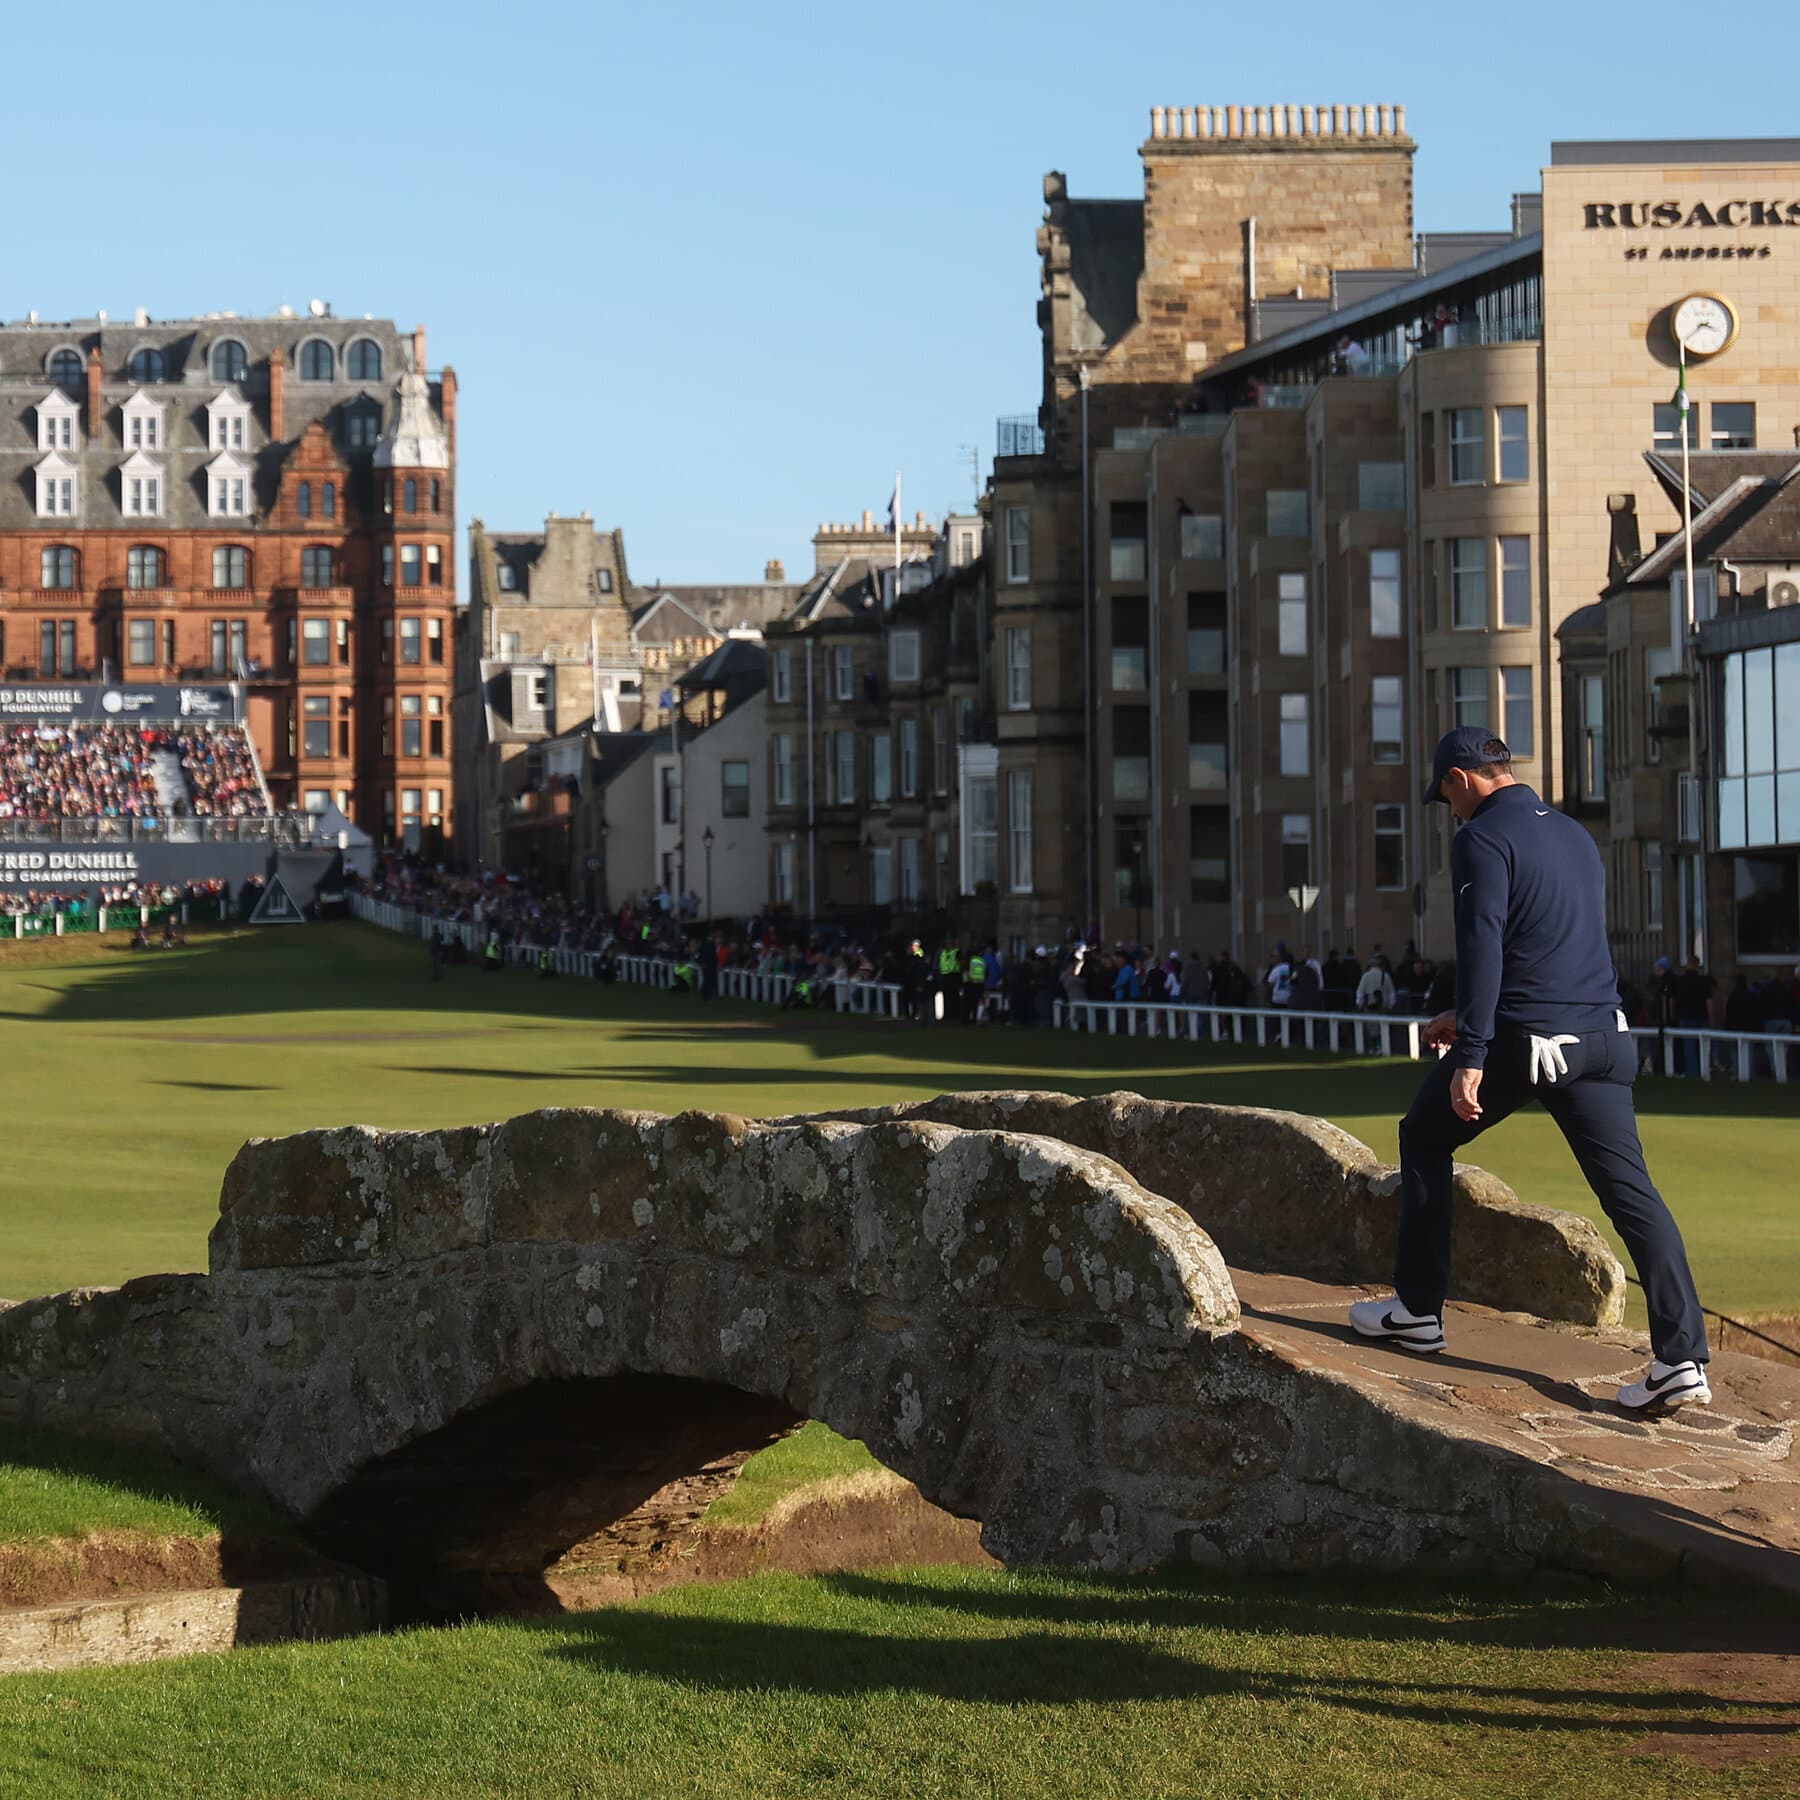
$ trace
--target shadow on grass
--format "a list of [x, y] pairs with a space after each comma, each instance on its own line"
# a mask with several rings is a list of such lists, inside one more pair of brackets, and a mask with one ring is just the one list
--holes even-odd
[[[957, 1089], [1022, 1086], [1092, 1093], [1125, 1086], [1153, 1098], [1209, 1100], [1343, 1115], [1400, 1114], [1419, 1078], [1413, 1065], [1323, 1052], [1014, 1028], [930, 1027], [830, 1013], [799, 1015], [728, 1001], [709, 1006], [689, 997], [563, 978], [547, 981], [514, 970], [489, 978], [473, 966], [453, 967], [445, 981], [432, 982], [425, 946], [354, 922], [223, 935], [148, 959], [108, 949], [71, 964], [35, 963], [26, 986], [52, 996], [44, 1011], [0, 1014], [21, 1022], [91, 1023], [152, 1022], [333, 1010], [382, 1017], [484, 1014], [523, 1025], [589, 1023], [627, 1044], [715, 1047], [722, 1030], [757, 1038], [756, 1066], [722, 1071], [735, 1084], [780, 1086], [821, 1076], [891, 1089], [899, 1082]], [[1649, 1116], [1800, 1117], [1800, 1083], [1699, 1083], [1654, 1077], [1638, 1087], [1639, 1109]], [[720, 1070], [674, 1062], [570, 1071], [669, 1084], [711, 1082]], [[840, 1063], [865, 1056], [886, 1065], [880, 1074], [844, 1075]], [[9, 971], [0, 947], [0, 978]]]
[[[118, 1444], [40, 1428], [0, 1424], [0, 1466], [91, 1482], [152, 1502], [189, 1508], [222, 1534], [243, 1533], [265, 1542], [298, 1539], [293, 1527], [233, 1488], [186, 1466]], [[0, 1520], [0, 1543], [27, 1522], [15, 1518]]]
[[[1527, 1650], [1559, 1645], [1563, 1640], [1548, 1610], [1505, 1609], [1497, 1619], [1449, 1620], [1402, 1606], [1375, 1610], [1350, 1602], [1283, 1603], [1279, 1581], [1219, 1593], [1141, 1592], [1100, 1584], [1084, 1606], [1040, 1589], [1008, 1594], [989, 1587], [952, 1598], [938, 1585], [895, 1578], [827, 1577], [824, 1586], [894, 1608], [893, 1630], [864, 1630], [625, 1608], [555, 1622], [582, 1635], [551, 1653], [599, 1672], [643, 1675], [681, 1687], [763, 1692], [778, 1690], [834, 1697], [896, 1691], [964, 1702], [1072, 1706], [1235, 1697], [1316, 1705], [1380, 1718], [1497, 1728], [1578, 1730], [1637, 1737], [1651, 1730], [1748, 1739], [1792, 1733], [1791, 1701], [1731, 1701], [1734, 1711], [1781, 1716], [1722, 1719], [1719, 1697], [1690, 1688], [1471, 1683], [1453, 1672], [1457, 1646], [1480, 1645]], [[1398, 1640], [1441, 1645], [1445, 1657], [1415, 1678], [1355, 1671], [1364, 1646]], [[1219, 1633], [1305, 1637], [1307, 1668], [1238, 1666], [1238, 1649]], [[936, 1609], [1026, 1627], [999, 1633], [971, 1629], [919, 1630], [918, 1613]], [[1148, 1626], [1198, 1634], [1167, 1648], [1113, 1634], [1096, 1643], [1091, 1628]]]
[[1512, 1648], [1743, 1650], [1770, 1634], [1778, 1641], [1800, 1624], [1800, 1606], [1765, 1589], [1730, 1584], [1617, 1587], [1583, 1576], [1541, 1573], [1516, 1580], [1480, 1575], [1454, 1585], [1374, 1573], [1254, 1577], [1211, 1583], [1164, 1576], [1118, 1577], [1069, 1570], [1018, 1582], [920, 1583], [899, 1572], [826, 1574], [815, 1578], [820, 1586], [845, 1599], [1043, 1625], [1273, 1630], [1335, 1641], [1433, 1642]]

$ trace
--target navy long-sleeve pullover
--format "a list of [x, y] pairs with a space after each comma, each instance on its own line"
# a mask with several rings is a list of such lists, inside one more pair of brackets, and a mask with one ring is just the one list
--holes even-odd
[[1557, 809], [1544, 806], [1532, 789], [1516, 782], [1493, 792], [1453, 837], [1451, 860], [1457, 942], [1457, 1035], [1450, 1055], [1454, 1067], [1482, 1068], [1497, 1030], [1517, 1030], [1544, 1036], [1614, 1029], [1619, 1003], [1616, 974], [1606, 934], [1603, 865], [1595, 842], [1583, 826]]

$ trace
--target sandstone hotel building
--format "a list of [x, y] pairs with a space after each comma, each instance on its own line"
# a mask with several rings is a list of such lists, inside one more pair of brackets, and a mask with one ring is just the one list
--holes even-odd
[[428, 373], [424, 328], [403, 335], [390, 321], [339, 318], [319, 302], [305, 315], [39, 322], [0, 325], [0, 662], [7, 683], [234, 681], [275, 807], [319, 813], [334, 804], [381, 841], [426, 839], [451, 829], [450, 694], [455, 591], [454, 527], [455, 373]]
[[[1260, 958], [1274, 941], [1451, 951], [1446, 815], [1417, 803], [1432, 744], [1453, 723], [1489, 724], [1511, 743], [1521, 777], [1589, 822], [1612, 859], [1614, 932], [1641, 954], [1701, 942], [1730, 957], [1733, 874], [1721, 843], [1703, 755], [1672, 725], [1694, 650], [1675, 577], [1675, 626], [1635, 636], [1611, 659], [1588, 610], [1579, 676], [1564, 667], [1560, 630], [1682, 526], [1674, 312], [1689, 295], [1719, 296], [1730, 324], [1689, 359], [1691, 449], [1709, 462], [1698, 513], [1741, 473], [1778, 485], [1800, 429], [1800, 141], [1555, 143], [1538, 190], [1497, 197], [1497, 229], [1447, 234], [1414, 230], [1412, 141], [1400, 106], [1155, 108], [1140, 199], [1080, 199], [1053, 173], [1039, 230], [1044, 389], [1036, 413], [1001, 421], [988, 518], [993, 588], [993, 761], [999, 844], [1023, 847], [1018, 868], [999, 867], [993, 918], [1002, 943], [1034, 943], [1096, 918], [1104, 937]], [[1785, 811], [1763, 848], [1791, 865], [1800, 835], [1800, 755]], [[1761, 610], [1800, 590], [1758, 578], [1750, 592], [1720, 574], [1716, 591]], [[1716, 576], [1701, 557], [1695, 608], [1706, 629]], [[1641, 521], [1641, 543], [1620, 545], [1622, 514]], [[1710, 703], [1702, 693], [1691, 714], [1704, 739]], [[1792, 728], [1773, 756], [1800, 750]]]

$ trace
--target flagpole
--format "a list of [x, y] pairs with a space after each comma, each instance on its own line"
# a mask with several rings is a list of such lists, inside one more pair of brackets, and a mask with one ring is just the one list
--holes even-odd
[[895, 600], [899, 598], [902, 543], [902, 495], [901, 474], [897, 470], [894, 491], [894, 542]]

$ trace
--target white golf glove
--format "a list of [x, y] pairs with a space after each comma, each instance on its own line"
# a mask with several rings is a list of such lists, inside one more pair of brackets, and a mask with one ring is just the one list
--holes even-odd
[[1566, 1076], [1568, 1071], [1562, 1046], [1580, 1044], [1579, 1036], [1564, 1034], [1553, 1037], [1530, 1036], [1530, 1081], [1534, 1086], [1541, 1081], [1548, 1085], [1554, 1085], [1559, 1077]]

